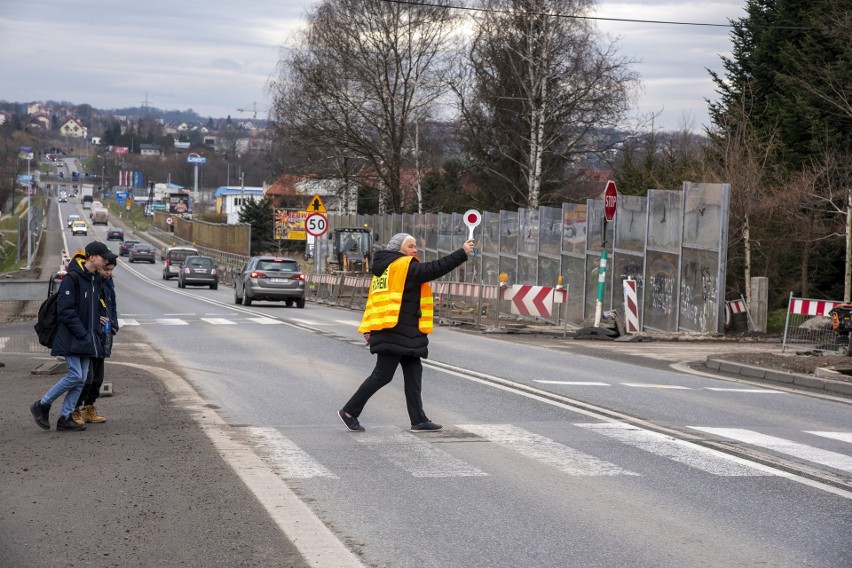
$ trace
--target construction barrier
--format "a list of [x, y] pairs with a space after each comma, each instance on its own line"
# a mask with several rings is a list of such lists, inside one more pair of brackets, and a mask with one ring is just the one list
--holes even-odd
[[750, 315], [747, 304], [744, 298], [740, 296], [739, 300], [725, 301], [725, 329], [728, 331], [747, 331], [755, 328], [752, 324]]
[[832, 328], [829, 313], [835, 306], [842, 304], [842, 302], [793, 297], [792, 292], [790, 294], [782, 344], [782, 354], [789, 344], [819, 350], [836, 351], [847, 346], [838, 342], [838, 334]]
[[624, 297], [625, 323], [625, 330], [629, 333], [637, 333], [641, 330], [639, 320], [637, 292], [637, 282], [629, 278], [622, 281]]

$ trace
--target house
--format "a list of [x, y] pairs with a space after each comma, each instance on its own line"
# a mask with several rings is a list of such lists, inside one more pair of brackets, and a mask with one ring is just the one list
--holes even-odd
[[38, 114], [40, 115], [29, 116], [23, 124], [23, 128], [33, 130], [37, 129], [46, 130], [50, 130], [51, 122], [49, 116], [42, 114]]
[[161, 145], [157, 144], [140, 144], [140, 154], [143, 156], [163, 156], [163, 149]]
[[61, 135], [63, 136], [75, 138], [87, 138], [87, 129], [77, 118], [71, 118], [61, 125], [59, 130]]
[[216, 213], [221, 214], [226, 214], [227, 224], [238, 224], [243, 205], [249, 200], [259, 201], [265, 197], [265, 188], [259, 187], [223, 186], [216, 189], [214, 194]]

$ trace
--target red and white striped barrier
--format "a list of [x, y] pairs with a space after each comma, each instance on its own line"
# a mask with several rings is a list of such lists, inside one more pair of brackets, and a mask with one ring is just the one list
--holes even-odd
[[623, 289], [626, 325], [626, 331], [629, 333], [640, 332], [638, 308], [637, 289], [637, 281], [630, 279], [622, 280]]
[[791, 298], [789, 305], [789, 313], [796, 315], [821, 316], [827, 316], [829, 311], [834, 307], [842, 303], [842, 302], [819, 300], [803, 298]]
[[[542, 317], [547, 318], [552, 317], [554, 300], [554, 287], [523, 285], [515, 285], [506, 289], [503, 298], [510, 301], [510, 312], [517, 315]], [[558, 294], [563, 294], [565, 290], [560, 290]]]
[[486, 285], [456, 282], [440, 282], [438, 288], [438, 296], [448, 295], [475, 298], [479, 298], [481, 293], [483, 299], [494, 300], [499, 298], [498, 286], [494, 285]]

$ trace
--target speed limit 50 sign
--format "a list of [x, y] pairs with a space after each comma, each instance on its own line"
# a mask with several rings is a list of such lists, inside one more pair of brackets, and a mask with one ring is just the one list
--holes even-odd
[[321, 236], [327, 232], [328, 228], [328, 221], [325, 215], [319, 213], [315, 213], [309, 215], [305, 220], [305, 229], [308, 234], [315, 237]]

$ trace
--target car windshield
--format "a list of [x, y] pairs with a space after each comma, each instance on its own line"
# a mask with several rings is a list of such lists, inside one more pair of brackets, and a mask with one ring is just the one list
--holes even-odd
[[169, 258], [172, 263], [182, 263], [187, 257], [193, 255], [192, 251], [175, 251], [177, 250], [169, 252]]
[[187, 260], [186, 264], [191, 266], [206, 267], [212, 267], [213, 263], [212, 259], [208, 258], [197, 257], [193, 258], [192, 257]]
[[258, 270], [269, 271], [275, 271], [298, 272], [299, 268], [297, 263], [295, 261], [274, 259], [260, 261], [258, 264]]
[[146, 245], [138, 244], [133, 247], [134, 251], [149, 252], [152, 250], [152, 249], [151, 245]]

